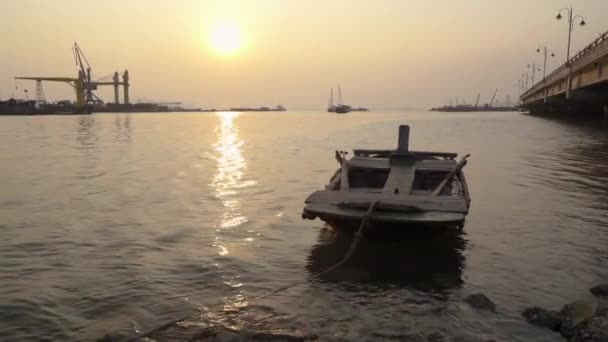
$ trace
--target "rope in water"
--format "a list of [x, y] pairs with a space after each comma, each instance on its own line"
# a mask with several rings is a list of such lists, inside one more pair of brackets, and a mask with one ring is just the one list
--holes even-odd
[[[363, 237], [365, 227], [367, 227], [373, 213], [380, 202], [376, 201], [371, 203], [367, 211], [364, 215], [349, 249], [343, 258], [338, 262], [314, 274], [317, 277], [330, 272], [338, 268], [346, 263], [351, 258]], [[192, 317], [192, 313], [188, 315], [168, 322], [138, 335], [125, 339], [124, 342], [133, 342], [150, 335], [155, 332], [159, 331]], [[303, 284], [303, 281], [297, 281], [287, 285], [264, 293], [252, 299], [254, 301], [264, 298], [270, 295], [282, 292], [299, 285]], [[216, 304], [220, 305], [221, 303]]]

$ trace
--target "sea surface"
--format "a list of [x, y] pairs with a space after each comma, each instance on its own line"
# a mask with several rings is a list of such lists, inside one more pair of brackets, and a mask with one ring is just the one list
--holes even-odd
[[[600, 124], [576, 124], [512, 113], [361, 112], [344, 115], [293, 111], [277, 113], [185, 113], [99, 114], [88, 116], [0, 117], [0, 341], [76, 341], [133, 336], [189, 314], [193, 323], [221, 323], [237, 329], [272, 329], [317, 334], [321, 339], [354, 341], [401, 339], [410, 334], [439, 332], [447, 336], [471, 334], [503, 341], [561, 341], [557, 334], [527, 324], [520, 315], [524, 308], [534, 305], [559, 310], [563, 304], [586, 295], [589, 287], [608, 280], [608, 128]], [[304, 200], [314, 190], [323, 188], [338, 165], [333, 157], [336, 149], [396, 147], [398, 124], [411, 125], [411, 149], [449, 151], [472, 154], [465, 169], [473, 202], [463, 233], [421, 241], [364, 241], [348, 264], [330, 279], [316, 277], [314, 273], [342, 259], [353, 238], [332, 232], [321, 222], [300, 219]], [[471, 308], [461, 299], [474, 292], [483, 292], [498, 305], [495, 314]], [[258, 300], [259, 295], [296, 282], [297, 286]]]

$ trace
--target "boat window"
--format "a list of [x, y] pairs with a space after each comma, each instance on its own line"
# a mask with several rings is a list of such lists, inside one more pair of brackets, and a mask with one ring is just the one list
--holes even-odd
[[374, 169], [351, 167], [349, 170], [349, 188], [383, 188], [387, 180], [389, 173], [389, 169]]

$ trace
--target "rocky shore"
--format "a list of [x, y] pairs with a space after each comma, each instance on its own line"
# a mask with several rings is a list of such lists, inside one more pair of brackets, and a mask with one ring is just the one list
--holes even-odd
[[[568, 342], [608, 342], [608, 283], [589, 288], [590, 295], [585, 298], [567, 304], [559, 311], [548, 310], [536, 306], [527, 308], [522, 312], [523, 318], [529, 323], [539, 327], [545, 328], [563, 336]], [[276, 341], [299, 342], [323, 340], [314, 334], [304, 334], [300, 331], [295, 330], [285, 331], [267, 331], [263, 329], [235, 329], [219, 324], [209, 325], [194, 323], [184, 320], [167, 325], [134, 338], [127, 339], [124, 341], [154, 342], [159, 341], [228, 341], [232, 342], [259, 341]], [[379, 334], [371, 337], [411, 342], [491, 342], [495, 339], [480, 336], [468, 335], [447, 336], [440, 332], [429, 332], [425, 334], [390, 336]], [[482, 293], [474, 293], [465, 297], [463, 301], [475, 309], [485, 311], [496, 312], [496, 304]], [[116, 341], [117, 339], [107, 336], [99, 341]]]
[[560, 334], [570, 342], [608, 342], [608, 284], [604, 284], [593, 287], [589, 290], [592, 296], [566, 304], [559, 312], [548, 310], [538, 307], [531, 307], [524, 310], [522, 314], [525, 319], [530, 323], [537, 326], [549, 329]]

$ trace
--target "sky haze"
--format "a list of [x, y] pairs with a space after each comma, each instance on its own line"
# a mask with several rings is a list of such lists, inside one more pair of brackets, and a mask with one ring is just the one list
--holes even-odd
[[[501, 101], [508, 94], [513, 100], [518, 94], [517, 83], [528, 64], [535, 63], [542, 67], [542, 55], [535, 50], [546, 44], [557, 56], [548, 60], [548, 72], [564, 62], [567, 39], [567, 21], [554, 19], [559, 9], [571, 5], [567, 0], [520, 0], [504, 1], [472, 0], [453, 1], [449, 0], [305, 1], [256, 0], [184, 1], [137, 0], [131, 1], [22, 0], [0, 2], [0, 43], [4, 47], [0, 59], [0, 100], [14, 95], [21, 98], [25, 87], [33, 95], [35, 82], [14, 81], [13, 76], [75, 76], [77, 71], [71, 52], [71, 44], [78, 42], [93, 67], [94, 78], [104, 77], [115, 71], [130, 70], [132, 100], [157, 101], [177, 101], [204, 107], [254, 106], [283, 104], [290, 109], [322, 109], [326, 106], [330, 88], [342, 84], [345, 103], [379, 109], [425, 108], [446, 103], [452, 97], [474, 102], [477, 94], [481, 92], [481, 102], [487, 102], [497, 87]], [[575, 28], [572, 38], [572, 55], [607, 29], [608, 1], [603, 0], [574, 1], [575, 13], [584, 16], [587, 26]], [[226, 55], [210, 45], [212, 31], [226, 21], [238, 27], [238, 51]], [[47, 100], [74, 99], [73, 91], [67, 84], [44, 83]], [[98, 93], [106, 102], [112, 101], [112, 90], [108, 88]]]

